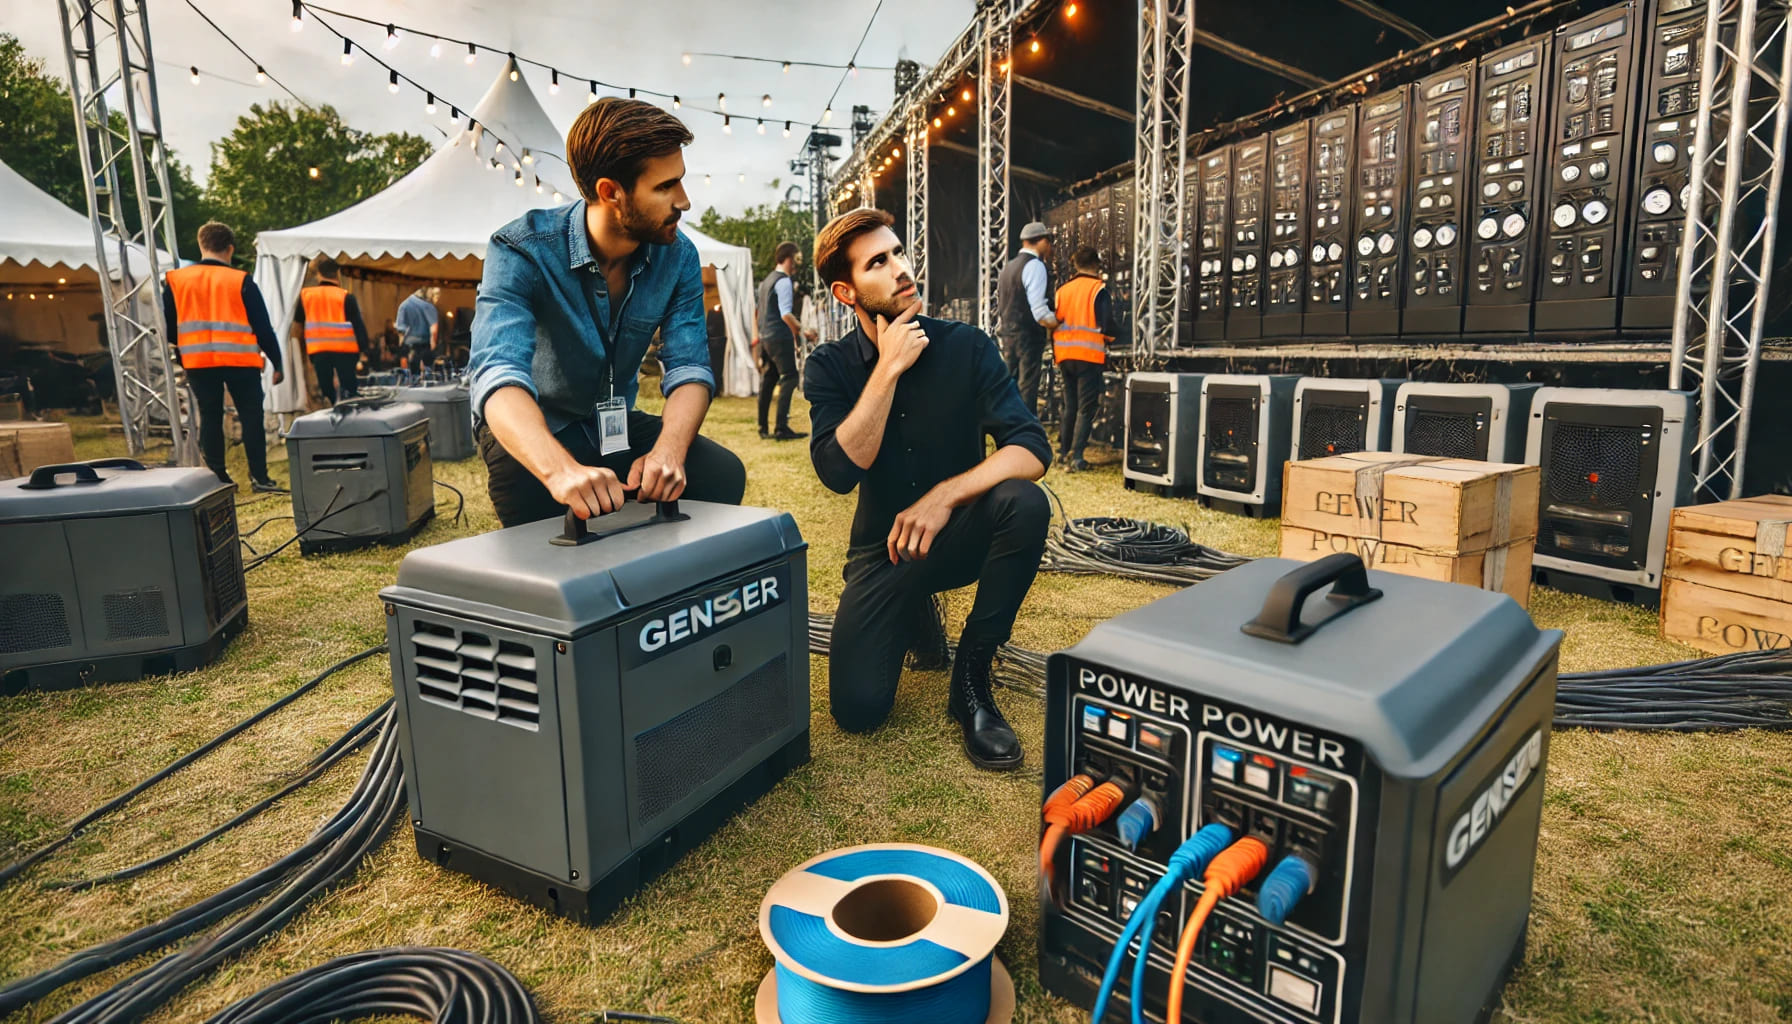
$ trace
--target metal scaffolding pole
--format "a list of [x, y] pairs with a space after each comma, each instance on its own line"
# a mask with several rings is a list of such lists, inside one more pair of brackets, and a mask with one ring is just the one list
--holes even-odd
[[1684, 228], [1688, 242], [1679, 268], [1669, 387], [1698, 389], [1700, 396], [1696, 482], [1702, 498], [1743, 497], [1745, 465], [1781, 204], [1792, 81], [1792, 45], [1788, 45], [1788, 4], [1783, 0], [1709, 0], [1700, 71], [1700, 97]]
[[925, 310], [929, 295], [927, 260], [928, 239], [929, 171], [928, 163], [930, 154], [929, 125], [924, 106], [918, 104], [911, 109], [906, 154], [906, 250]]
[[[177, 382], [169, 349], [175, 339], [163, 339], [160, 259], [177, 251], [170, 186], [146, 11], [141, 0], [58, 0], [86, 197], [94, 234], [98, 276], [107, 312], [106, 323], [127, 447], [132, 455], [142, 454], [155, 425], [166, 425], [172, 440], [171, 464], [198, 464], [193, 408]], [[118, 165], [127, 155], [132, 164], [136, 219], [130, 218], [120, 186]], [[105, 96], [115, 86], [124, 105], [121, 127]], [[107, 46], [116, 52], [116, 66], [110, 65]]]
[[995, 307], [996, 279], [1008, 255], [1009, 219], [1009, 160], [1010, 148], [1012, 12], [1006, 3], [987, 6], [979, 16], [985, 20], [979, 54], [978, 125], [979, 137], [978, 240], [979, 244], [978, 301], [978, 326], [993, 334], [997, 319]]
[[1139, 62], [1135, 145], [1136, 180], [1133, 259], [1133, 305], [1135, 348], [1150, 359], [1159, 351], [1177, 348], [1182, 297], [1184, 208], [1190, 68], [1190, 55], [1195, 44], [1194, 0], [1141, 0], [1138, 35]]

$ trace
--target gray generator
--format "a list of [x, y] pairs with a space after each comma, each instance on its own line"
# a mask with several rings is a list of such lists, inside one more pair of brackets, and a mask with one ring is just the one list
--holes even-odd
[[1439, 383], [1410, 381], [1400, 386], [1395, 401], [1393, 452], [1501, 463], [1524, 462], [1531, 401], [1540, 386], [1535, 384], [1463, 383]]
[[476, 450], [474, 438], [469, 389], [465, 383], [455, 382], [397, 388], [394, 396], [398, 401], [418, 403], [427, 411], [429, 423], [428, 431], [431, 459], [437, 461], [458, 461], [472, 457]]
[[1194, 489], [1202, 374], [1138, 372], [1126, 376], [1125, 439], [1123, 470], [1124, 487], [1131, 489], [1141, 484], [1156, 486], [1174, 493]]
[[345, 401], [331, 409], [296, 418], [286, 436], [294, 516], [302, 554], [348, 550], [376, 543], [401, 543], [415, 534], [435, 513], [428, 415], [422, 405], [372, 397]]
[[1402, 381], [1391, 379], [1342, 379], [1307, 377], [1299, 381], [1295, 391], [1290, 460], [1308, 460], [1343, 454], [1386, 451], [1391, 444], [1395, 398]]
[[1283, 472], [1289, 450], [1292, 401], [1299, 375], [1250, 375], [1208, 374], [1202, 378], [1196, 491], [1205, 505], [1257, 517], [1272, 517], [1280, 515]]
[[638, 505], [593, 520], [541, 521], [413, 551], [402, 561], [396, 585], [383, 590], [406, 781], [419, 855], [575, 920], [595, 921], [809, 758], [810, 705], [806, 545], [787, 512], [688, 502]]
[[[1504, 594], [1365, 569], [1355, 554], [1336, 554], [1314, 563], [1261, 559], [1097, 625], [1081, 643], [1048, 659], [1044, 789], [1051, 793], [1075, 771], [1114, 780], [1163, 809], [1159, 826], [1134, 847], [1121, 843], [1111, 822], [1072, 838], [1056, 851], [1057, 881], [1042, 897], [1040, 977], [1045, 988], [1088, 1009], [1122, 930], [1183, 842], [1207, 825], [1225, 826], [1228, 843], [1250, 835], [1269, 849], [1258, 877], [1219, 903], [1198, 932], [1185, 984], [1187, 1018], [1211, 1024], [1469, 1024], [1487, 1019], [1525, 946], [1562, 632], [1538, 630], [1521, 607]], [[1138, 996], [1152, 1020], [1162, 1020], [1179, 937], [1202, 893], [1199, 880], [1167, 892], [1148, 946], [1144, 991], [1132, 993], [1128, 960], [1105, 1021]], [[1310, 883], [1291, 890], [1275, 880], [1291, 863]]]
[[40, 467], [28, 477], [0, 482], [0, 619], [0, 688], [10, 693], [27, 686], [58, 687], [138, 679], [144, 676], [195, 669], [210, 663], [247, 624], [247, 604], [233, 490], [208, 469], [147, 467], [127, 458]]

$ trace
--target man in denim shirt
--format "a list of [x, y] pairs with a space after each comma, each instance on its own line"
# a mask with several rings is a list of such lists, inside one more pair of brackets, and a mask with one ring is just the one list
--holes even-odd
[[[677, 232], [678, 220], [691, 205], [684, 189], [682, 149], [693, 137], [680, 120], [645, 102], [607, 97], [585, 108], [567, 135], [567, 162], [584, 201], [558, 208], [532, 211], [493, 234], [478, 295], [470, 358], [471, 397], [493, 505], [502, 524], [511, 526], [573, 512], [584, 518], [618, 510], [628, 488], [643, 501], [680, 498], [738, 504], [745, 490], [745, 468], [733, 452], [698, 435], [716, 383], [709, 364], [701, 264], [695, 246]], [[663, 419], [635, 410], [639, 368], [656, 330], [661, 336]], [[626, 443], [605, 454], [606, 432], [614, 445], [622, 414], [602, 415], [612, 401], [626, 406]]]

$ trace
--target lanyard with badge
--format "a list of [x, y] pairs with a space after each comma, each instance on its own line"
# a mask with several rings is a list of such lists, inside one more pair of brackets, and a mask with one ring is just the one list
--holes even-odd
[[613, 354], [605, 373], [605, 389], [606, 399], [596, 404], [595, 409], [599, 430], [599, 451], [601, 456], [606, 456], [629, 449], [626, 401], [614, 394], [614, 367]]

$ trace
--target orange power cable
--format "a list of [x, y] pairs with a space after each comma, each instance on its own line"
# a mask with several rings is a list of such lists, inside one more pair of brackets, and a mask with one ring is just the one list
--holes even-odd
[[1112, 781], [1103, 784], [1072, 802], [1058, 800], [1065, 790], [1054, 794], [1044, 811], [1044, 818], [1048, 827], [1041, 845], [1040, 854], [1041, 871], [1049, 881], [1053, 874], [1053, 860], [1056, 849], [1066, 834], [1079, 834], [1101, 823], [1111, 816], [1126, 797], [1124, 789]]
[[1166, 1024], [1180, 1024], [1186, 974], [1193, 956], [1197, 937], [1210, 913], [1220, 900], [1235, 893], [1259, 874], [1267, 862], [1269, 851], [1261, 841], [1250, 836], [1239, 840], [1215, 857], [1204, 875], [1204, 890], [1181, 936], [1168, 994]]

